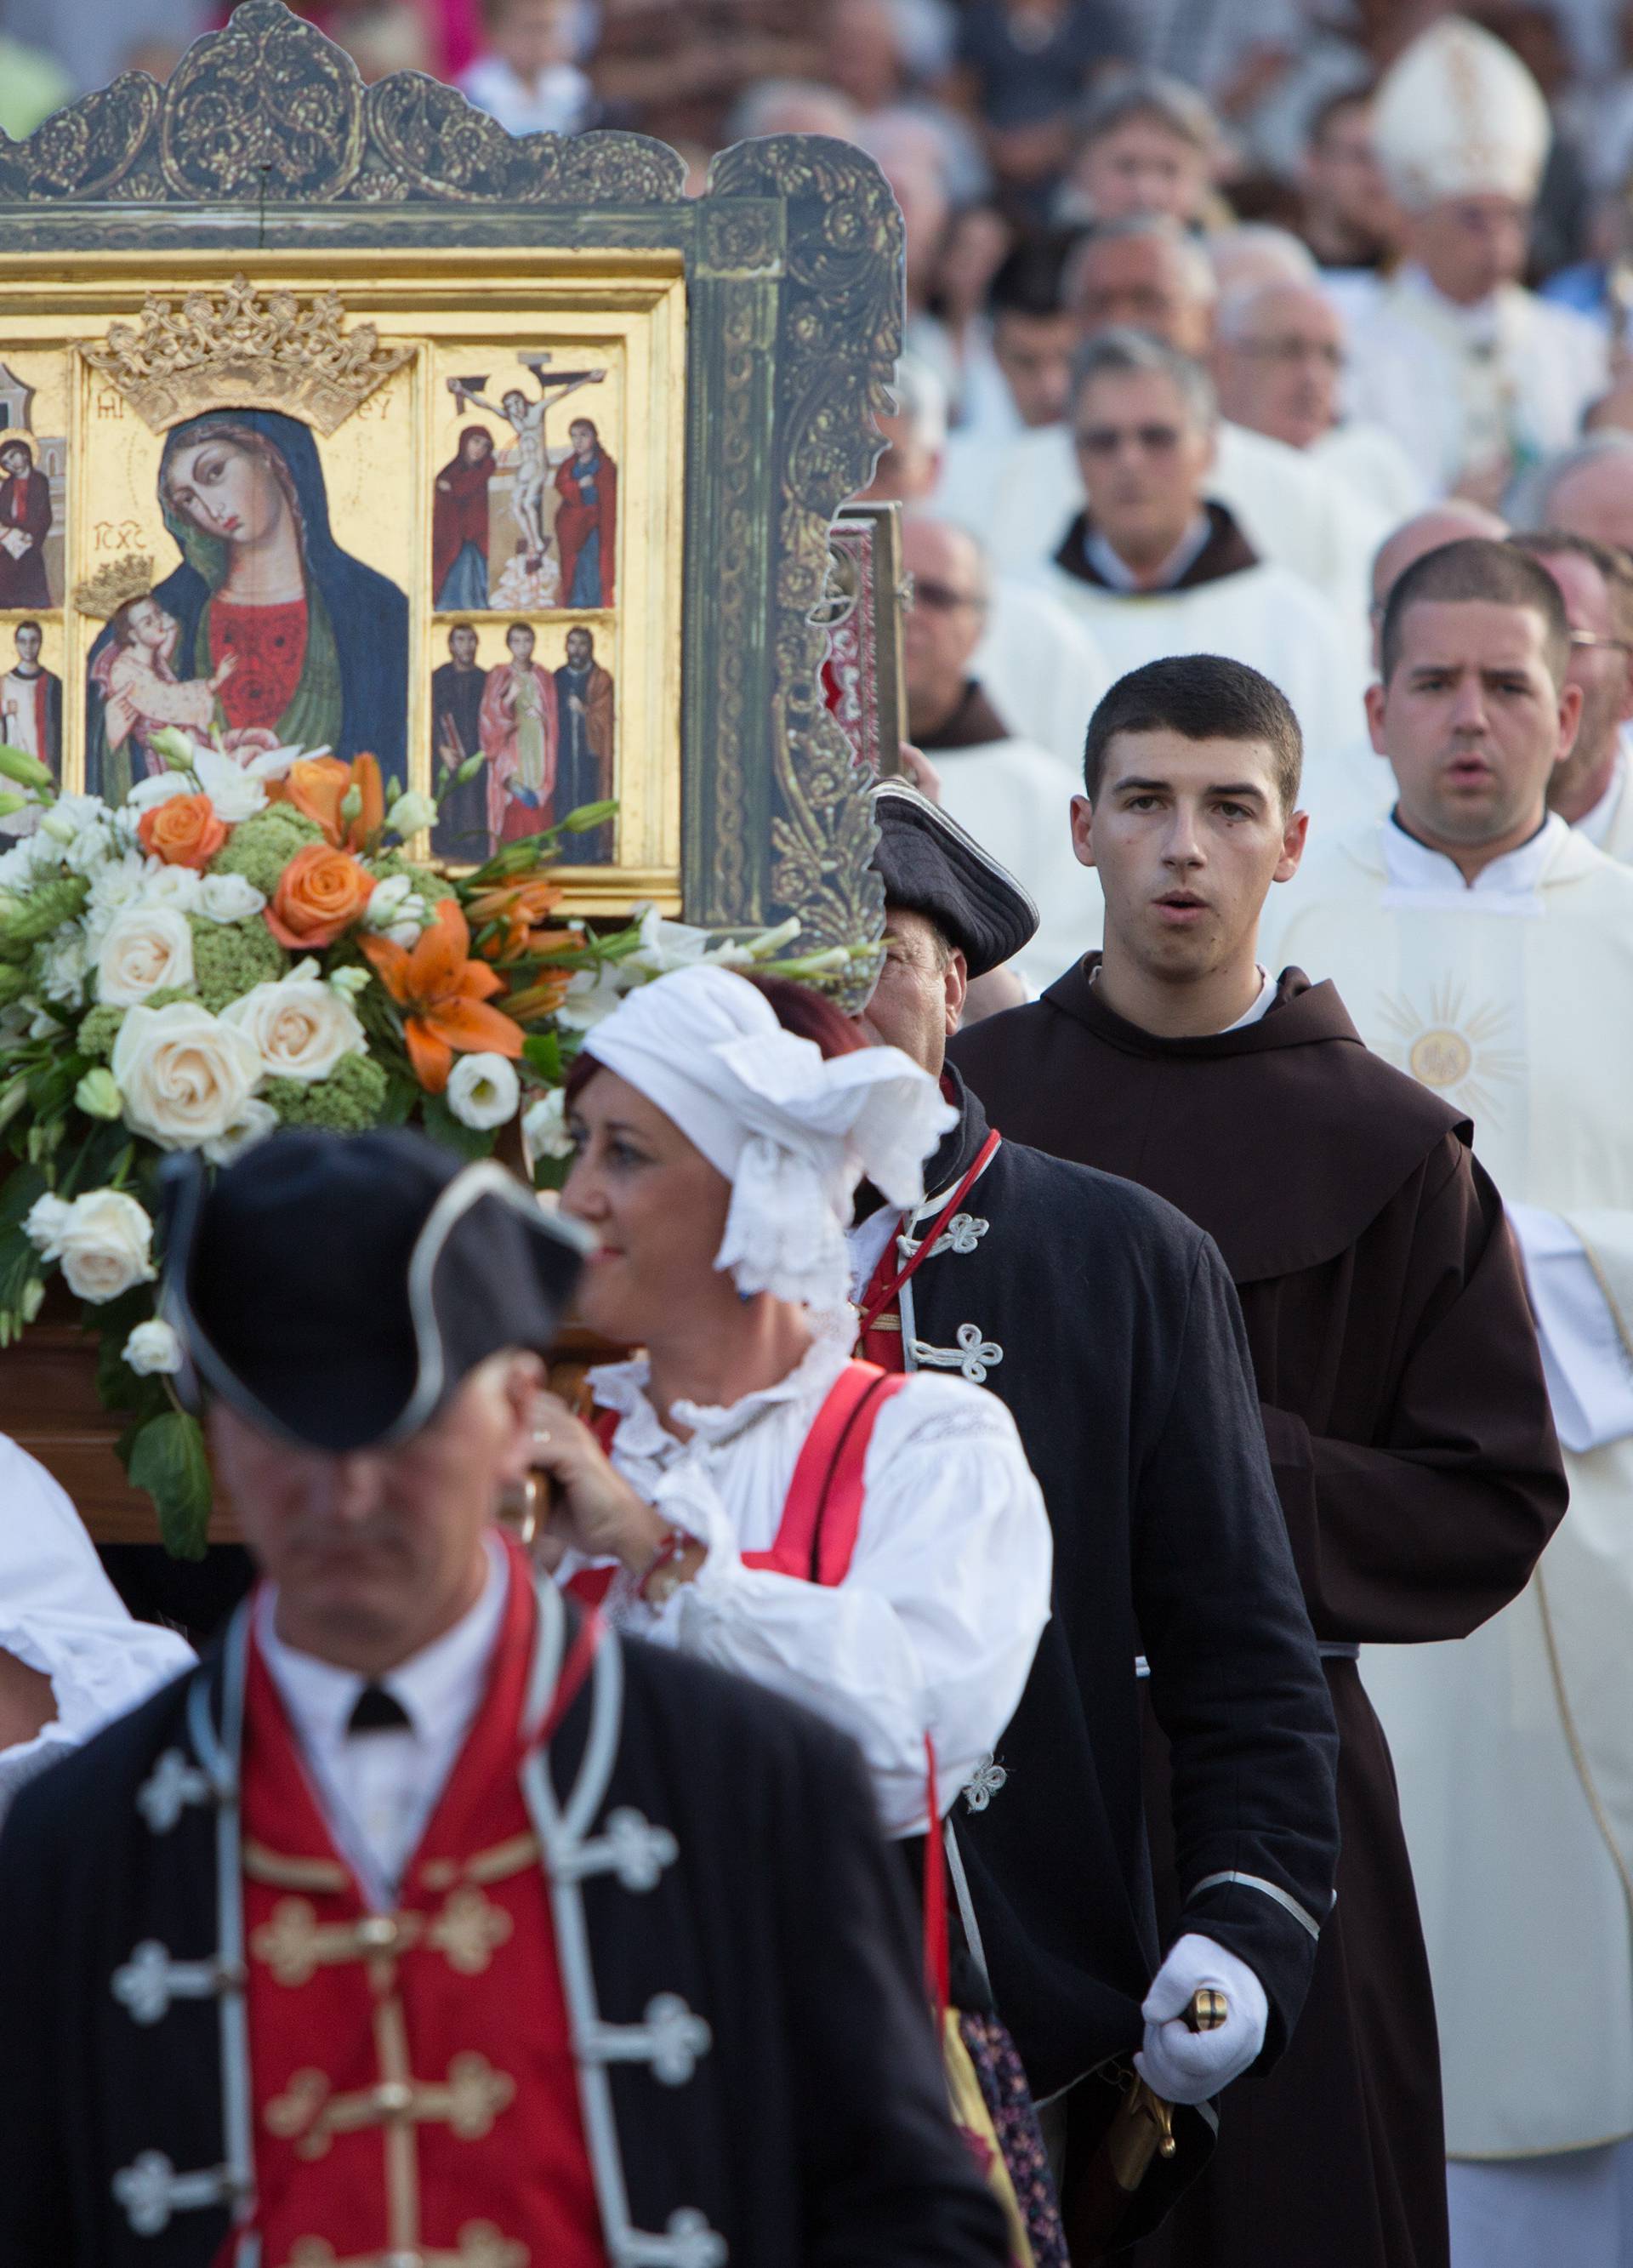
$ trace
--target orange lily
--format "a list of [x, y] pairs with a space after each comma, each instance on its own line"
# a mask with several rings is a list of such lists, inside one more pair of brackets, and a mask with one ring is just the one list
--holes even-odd
[[[297, 760], [283, 781], [268, 784], [269, 799], [288, 801], [302, 814], [320, 824], [330, 846], [360, 852], [385, 824], [384, 784], [377, 758], [363, 752], [349, 764], [332, 756]], [[349, 822], [342, 816], [341, 805], [354, 786], [358, 791], [362, 807]]]
[[455, 899], [445, 899], [410, 952], [385, 937], [364, 938], [361, 946], [394, 1001], [404, 1012], [405, 1040], [411, 1065], [422, 1086], [433, 1094], [445, 1091], [455, 1052], [490, 1051], [514, 1059], [521, 1055], [525, 1035], [511, 1016], [487, 1004], [493, 994], [503, 990], [503, 980], [493, 968], [469, 957], [470, 932], [465, 916]]
[[530, 882], [492, 887], [467, 902], [467, 912], [474, 926], [479, 930], [497, 922], [503, 925], [499, 934], [487, 939], [480, 948], [485, 958], [499, 962], [515, 959], [525, 948], [531, 924], [541, 918], [556, 902], [561, 892], [553, 882], [540, 878]]

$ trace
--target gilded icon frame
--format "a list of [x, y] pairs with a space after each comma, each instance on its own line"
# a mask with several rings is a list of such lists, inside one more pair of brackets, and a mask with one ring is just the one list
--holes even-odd
[[[224, 29], [197, 41], [164, 88], [138, 72], [61, 113], [23, 144], [0, 137], [0, 357], [9, 324], [77, 306], [132, 320], [150, 293], [176, 298], [195, 278], [218, 293], [240, 272], [260, 289], [336, 290], [350, 320], [473, 322], [485, 306], [495, 321], [563, 337], [622, 313], [650, 339], [655, 382], [624, 445], [649, 465], [678, 448], [680, 465], [642, 484], [648, 524], [620, 539], [651, 581], [636, 653], [622, 627], [619, 668], [639, 674], [621, 688], [620, 758], [639, 856], [572, 874], [572, 909], [614, 915], [643, 898], [710, 927], [752, 929], [796, 914], [811, 945], [875, 938], [882, 917], [865, 785], [819, 694], [828, 523], [869, 476], [901, 334], [901, 217], [878, 168], [854, 148], [808, 136], [742, 144], [715, 160], [705, 195], [689, 198], [677, 153], [632, 134], [510, 137], [451, 89], [409, 73], [364, 88], [349, 58], [276, 0], [245, 0]], [[416, 615], [410, 683], [419, 699], [432, 626]], [[424, 715], [410, 725], [409, 766], [424, 776]]]

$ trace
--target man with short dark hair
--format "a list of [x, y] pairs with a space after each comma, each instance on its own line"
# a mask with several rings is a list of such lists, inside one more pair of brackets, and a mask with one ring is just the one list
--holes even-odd
[[1633, 1940], [1624, 1889], [1633, 1868], [1633, 1561], [1626, 1511], [1633, 1497], [1633, 1389], [1626, 1344], [1633, 1257], [1633, 876], [1547, 807], [1549, 783], [1570, 762], [1584, 691], [1570, 674], [1570, 625], [1557, 571], [1512, 544], [1468, 540], [1430, 553], [1395, 584], [1385, 617], [1382, 680], [1367, 696], [1372, 733], [1397, 783], [1393, 818], [1328, 848], [1283, 932], [1284, 952], [1335, 974], [1367, 1041], [1474, 1125], [1476, 1154], [1500, 1179], [1525, 1262], [1570, 1491], [1570, 1511], [1526, 1591], [1465, 1644], [1368, 1657], [1366, 1680], [1389, 1733], [1422, 1901], [1443, 2050], [1453, 2228], [1460, 2257], [1487, 2268], [1526, 2268], [1541, 2257], [1615, 2268], [1633, 2251]]
[[1283, 688], [1309, 738], [1323, 746], [1336, 740], [1358, 703], [1362, 681], [1354, 639], [1320, 596], [1295, 574], [1260, 556], [1233, 512], [1208, 492], [1219, 431], [1217, 395], [1203, 365], [1137, 329], [1104, 330], [1085, 345], [1074, 364], [1070, 424], [1087, 507], [1068, 527], [1045, 573], [1048, 590], [1075, 610], [1117, 677], [1163, 654], [1209, 652], [1225, 655], [1263, 671]]
[[[893, 1370], [957, 1366], [1005, 1402], [1043, 1488], [1056, 1537], [1053, 1615], [1017, 1717], [954, 1817], [973, 1945], [983, 1950], [998, 2013], [1016, 2037], [1060, 2161], [1070, 2234], [1086, 2169], [1118, 2095], [1103, 2080], [1134, 2057], [1159, 2095], [1201, 2105], [1244, 2069], [1269, 2069], [1292, 2033], [1328, 1906], [1335, 1849], [1330, 1709], [1276, 1502], [1233, 1292], [1211, 1241], [1146, 1190], [998, 1138], [944, 1056], [970, 979], [1023, 953], [1036, 917], [1020, 889], [946, 815], [899, 781], [874, 791], [886, 900], [886, 962], [863, 1026], [942, 1079], [960, 1116], [925, 1171], [931, 1195], [915, 1216], [876, 1204], [851, 1233], [867, 1354]], [[1139, 1678], [1148, 1672], [1156, 1712], [1174, 1743], [1171, 1812], [1181, 1852], [1182, 1906], [1158, 1926], [1141, 1815]], [[1186, 2046], [1176, 2017], [1210, 1964], [1238, 2011], [1234, 2026]], [[1146, 2224], [1211, 2139], [1201, 2112], [1181, 2119], [1181, 2159], [1142, 2186], [1135, 2210]]]
[[1633, 718], [1633, 560], [1626, 552], [1588, 537], [1548, 527], [1512, 537], [1515, 546], [1538, 560], [1558, 582], [1570, 628], [1570, 651], [1568, 676], [1582, 691], [1582, 708], [1575, 740], [1569, 756], [1552, 771], [1547, 792], [1548, 806], [1616, 862], [1633, 865], [1633, 796], [1628, 790], [1627, 728]]
[[493, 1522], [536, 1458], [542, 1366], [586, 1241], [491, 1160], [465, 1166], [421, 1136], [393, 1130], [350, 1138], [286, 1131], [207, 1186], [196, 1159], [176, 1167], [166, 1221], [166, 1306], [205, 1393], [216, 1462], [263, 1578], [213, 1655], [23, 1793], [0, 1845], [0, 2255], [11, 2268], [221, 2268], [321, 2260], [496, 2268], [719, 2268], [725, 2261], [1002, 2268], [1004, 2223], [951, 2125], [910, 1926], [852, 1744], [775, 1695], [587, 1620]]
[[1298, 231], [1324, 270], [1352, 275], [1379, 269], [1390, 260], [1398, 234], [1400, 219], [1383, 179], [1373, 144], [1373, 90], [1352, 86], [1331, 96], [1317, 108], [1311, 122], [1298, 174], [1305, 203]]
[[1387, 1753], [1357, 1673], [1359, 1644], [1461, 1637], [1517, 1594], [1563, 1508], [1564, 1496], [1525, 1290], [1497, 1195], [1469, 1155], [1467, 1120], [1365, 1050], [1333, 986], [1258, 965], [1259, 919], [1271, 884], [1290, 879], [1304, 851], [1298, 726], [1283, 696], [1260, 674], [1216, 656], [1158, 661], [1114, 685], [1092, 720], [1073, 826], [1079, 858], [1096, 866], [1106, 902], [1105, 951], [1070, 971], [1036, 1005], [989, 1019], [953, 1042], [951, 1056], [997, 1121], [1019, 1139], [1144, 1182], [1210, 1231], [1240, 1294], [1275, 1476], [1339, 1720], [1342, 1857], [1305, 2014], [1288, 2055], [1267, 2080], [1244, 2080], [1224, 2105], [1220, 2149], [1154, 2257], [1195, 2268], [1260, 2268], [1266, 2259], [1340, 2268], [1445, 2268], [1447, 2244], [1434, 2010]]

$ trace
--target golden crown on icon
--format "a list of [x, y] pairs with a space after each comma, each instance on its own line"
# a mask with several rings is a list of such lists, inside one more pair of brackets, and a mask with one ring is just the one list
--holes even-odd
[[256, 408], [283, 412], [305, 420], [327, 438], [415, 353], [411, 346], [384, 347], [370, 322], [347, 329], [339, 295], [325, 291], [305, 301], [286, 288], [263, 294], [241, 274], [222, 291], [196, 290], [176, 306], [169, 299], [151, 296], [142, 310], [140, 328], [122, 321], [110, 325], [104, 342], [80, 345], [85, 361], [123, 395], [153, 431], [164, 431], [188, 418], [215, 409]]
[[147, 556], [133, 556], [104, 563], [89, 579], [76, 585], [73, 593], [73, 605], [79, 613], [102, 620], [109, 619], [125, 603], [150, 593], [153, 585], [153, 559]]

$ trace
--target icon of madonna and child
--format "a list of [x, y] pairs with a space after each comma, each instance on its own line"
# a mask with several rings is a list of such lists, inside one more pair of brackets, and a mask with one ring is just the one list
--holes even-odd
[[406, 776], [408, 603], [402, 590], [339, 545], [331, 529], [326, 480], [315, 437], [301, 421], [275, 411], [225, 409], [191, 418], [166, 436], [157, 489], [166, 526], [181, 552], [181, 564], [151, 587], [132, 587], [120, 600], [91, 650], [87, 693], [87, 786], [117, 803], [135, 783], [164, 769], [151, 735], [166, 725], [221, 733], [223, 745], [246, 760], [276, 747], [327, 747], [343, 760], [371, 750], [387, 775]]

